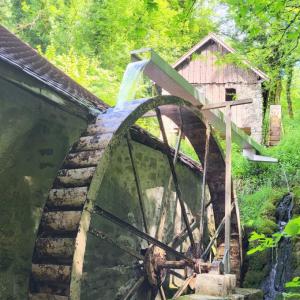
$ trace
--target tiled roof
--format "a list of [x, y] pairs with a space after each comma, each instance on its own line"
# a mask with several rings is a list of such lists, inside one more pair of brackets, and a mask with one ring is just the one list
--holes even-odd
[[22, 41], [4, 27], [0, 25], [0, 59], [20, 69], [24, 72], [42, 82], [57, 92], [76, 102], [103, 110], [107, 108], [106, 104], [86, 89], [77, 83], [63, 72], [56, 67], [38, 53], [38, 52]]

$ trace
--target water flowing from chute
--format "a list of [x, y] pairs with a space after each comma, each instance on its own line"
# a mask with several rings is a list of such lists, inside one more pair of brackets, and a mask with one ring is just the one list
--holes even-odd
[[142, 77], [143, 71], [145, 67], [148, 62], [148, 60], [140, 60], [142, 61], [133, 62], [128, 64], [124, 74], [123, 77], [118, 95], [116, 105], [114, 109], [116, 110], [120, 110], [124, 109], [124, 107], [127, 101], [135, 99], [136, 92], [140, 81]]

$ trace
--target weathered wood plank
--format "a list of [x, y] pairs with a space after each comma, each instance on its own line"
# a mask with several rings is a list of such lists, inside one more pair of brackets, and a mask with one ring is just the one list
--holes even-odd
[[74, 248], [75, 240], [72, 238], [38, 238], [36, 242], [35, 253], [35, 255], [39, 258], [44, 257], [59, 258], [63, 258], [67, 259], [72, 258]]
[[50, 190], [47, 202], [47, 206], [50, 207], [62, 207], [66, 206], [77, 207], [81, 207], [84, 203], [86, 199], [87, 195], [87, 187], [76, 187], [74, 188], [56, 189], [52, 189]]
[[49, 231], [76, 231], [78, 227], [81, 215], [81, 211], [56, 211], [54, 212], [48, 212], [44, 213], [41, 221], [41, 225], [44, 230]]
[[66, 187], [72, 186], [81, 187], [79, 186], [84, 186], [90, 183], [96, 169], [95, 167], [86, 167], [88, 168], [72, 169], [63, 169], [59, 171], [57, 176], [56, 179], [56, 183], [62, 184], [62, 185]]
[[97, 135], [93, 136], [89, 136], [81, 137], [77, 143], [75, 144], [74, 151], [78, 151], [95, 150], [104, 149], [108, 144], [112, 136], [112, 134], [111, 133], [107, 133], [105, 134]]
[[29, 300], [69, 300], [69, 297], [65, 296], [55, 295], [51, 295], [47, 293], [33, 293], [29, 295]]
[[64, 265], [60, 265], [40, 264], [32, 264], [32, 275], [37, 281], [58, 282], [62, 283], [67, 282], [70, 280], [71, 268], [70, 266]]
[[78, 168], [95, 166], [98, 164], [99, 160], [100, 159], [103, 152], [103, 150], [96, 150], [92, 151], [85, 151], [74, 153], [69, 153], [65, 160], [63, 167], [66, 168]]

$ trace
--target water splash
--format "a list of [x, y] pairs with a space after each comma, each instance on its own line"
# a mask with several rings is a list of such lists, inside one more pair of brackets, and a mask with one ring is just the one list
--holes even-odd
[[116, 105], [114, 109], [115, 110], [123, 110], [126, 102], [135, 98], [136, 91], [141, 78], [145, 67], [148, 62], [148, 60], [142, 60], [140, 61], [133, 62], [128, 64], [124, 74], [123, 77], [118, 95]]

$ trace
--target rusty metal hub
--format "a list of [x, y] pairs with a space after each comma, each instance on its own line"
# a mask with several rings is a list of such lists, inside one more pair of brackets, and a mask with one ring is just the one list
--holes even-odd
[[166, 261], [166, 252], [162, 249], [154, 245], [151, 245], [147, 250], [145, 255], [144, 262], [144, 266], [149, 283], [153, 286], [160, 286], [164, 280], [167, 274], [166, 269], [162, 267]]

